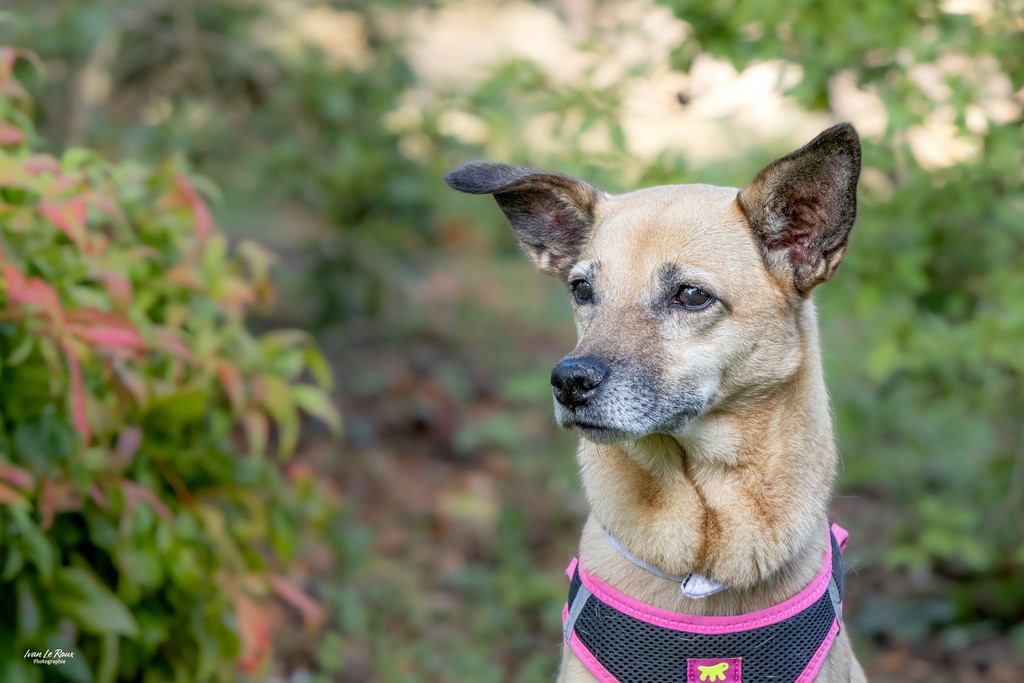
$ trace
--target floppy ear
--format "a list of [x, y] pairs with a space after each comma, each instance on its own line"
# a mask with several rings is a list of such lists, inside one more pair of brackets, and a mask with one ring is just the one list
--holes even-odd
[[445, 182], [454, 189], [471, 194], [492, 194], [509, 221], [525, 253], [540, 271], [563, 277], [571, 269], [590, 234], [594, 221], [595, 208], [604, 193], [579, 180], [564, 175], [513, 166], [483, 162], [471, 162], [445, 175]]
[[765, 262], [770, 271], [792, 278], [797, 291], [802, 295], [833, 276], [845, 252], [848, 236], [856, 217], [856, 189], [861, 167], [861, 150], [859, 138], [852, 124], [843, 123], [826, 130], [804, 147], [771, 163], [738, 195], [738, 201], [748, 218], [761, 247]]

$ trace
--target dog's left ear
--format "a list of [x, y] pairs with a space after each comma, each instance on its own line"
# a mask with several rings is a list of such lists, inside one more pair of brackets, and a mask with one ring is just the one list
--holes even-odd
[[505, 214], [525, 253], [539, 270], [562, 278], [570, 271], [590, 235], [595, 218], [595, 208], [605, 193], [584, 182], [562, 174], [487, 162], [471, 162], [445, 175], [445, 182], [454, 189], [471, 194], [491, 194]]
[[861, 150], [859, 138], [852, 124], [843, 123], [826, 130], [804, 147], [771, 163], [738, 195], [738, 201], [748, 218], [761, 247], [769, 271], [792, 277], [795, 288], [802, 295], [833, 276], [843, 256], [856, 214], [856, 189], [861, 167]]

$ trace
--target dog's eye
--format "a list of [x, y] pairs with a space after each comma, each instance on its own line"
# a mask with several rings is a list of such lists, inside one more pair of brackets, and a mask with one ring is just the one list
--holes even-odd
[[581, 304], [591, 301], [593, 296], [593, 289], [591, 283], [583, 279], [578, 279], [570, 282], [570, 288], [573, 296], [576, 302]]
[[688, 310], [693, 311], [697, 311], [705, 309], [714, 301], [714, 297], [702, 289], [693, 285], [682, 285], [674, 298]]

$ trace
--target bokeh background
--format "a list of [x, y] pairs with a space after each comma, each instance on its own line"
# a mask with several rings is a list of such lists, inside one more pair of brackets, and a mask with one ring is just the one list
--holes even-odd
[[[847, 624], [872, 681], [1018, 682], [1024, 679], [1024, 8], [1022, 0], [796, 0], [598, 0], [401, 2], [285, 0], [7, 0], [0, 12], [0, 44], [33, 51], [40, 62], [16, 67], [34, 103], [22, 112], [38, 132], [35, 148], [58, 157], [85, 147], [106, 159], [157, 165], [169, 158], [190, 171], [231, 244], [259, 243], [276, 255], [274, 305], [247, 320], [254, 333], [284, 327], [311, 331], [334, 371], [333, 401], [345, 421], [341, 439], [307, 417], [287, 472], [318, 485], [318, 522], [267, 530], [293, 591], [276, 590], [280, 599], [235, 603], [222, 631], [198, 640], [222, 643], [211, 652], [189, 635], [197, 626], [186, 609], [153, 612], [163, 640], [107, 625], [61, 627], [85, 666], [18, 668], [20, 680], [146, 680], [352, 681], [547, 681], [557, 667], [564, 564], [574, 551], [586, 507], [576, 477], [573, 436], [558, 432], [550, 416], [549, 369], [575, 343], [565, 291], [530, 269], [492, 201], [451, 193], [440, 180], [446, 170], [474, 158], [562, 170], [614, 192], [657, 183], [703, 182], [742, 186], [764, 165], [840, 119], [854, 122], [865, 141], [860, 212], [840, 275], [818, 291], [825, 363], [843, 461], [835, 513], [852, 534]], [[134, 612], [122, 585], [134, 570], [170, 560], [155, 546], [126, 564], [79, 554]], [[23, 651], [33, 614], [21, 587], [3, 593], [20, 606], [3, 635]], [[177, 516], [190, 505], [166, 473], [149, 482]], [[195, 582], [225, 570], [216, 551], [205, 558]], [[85, 511], [58, 511], [55, 530], [89, 516]], [[71, 589], [42, 582], [37, 594]], [[16, 566], [1, 581], [20, 587]], [[120, 669], [116, 653], [135, 652]]]

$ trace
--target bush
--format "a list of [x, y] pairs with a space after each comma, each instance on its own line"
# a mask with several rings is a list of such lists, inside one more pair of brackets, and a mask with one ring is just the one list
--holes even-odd
[[[75, 681], [231, 681], [264, 661], [271, 645], [267, 602], [275, 593], [298, 609], [308, 626], [323, 620], [322, 609], [282, 574], [296, 554], [301, 533], [322, 523], [331, 506], [300, 467], [284, 477], [270, 450], [286, 460], [298, 445], [300, 410], [340, 427], [327, 395], [332, 376], [313, 340], [299, 331], [278, 331], [256, 336], [245, 328], [245, 314], [271, 301], [270, 254], [251, 241], [232, 249], [216, 226], [195, 180], [176, 159], [156, 167], [129, 162], [112, 164], [86, 149], [70, 149], [60, 159], [32, 152], [39, 145], [31, 124], [31, 103], [15, 75], [28, 56], [0, 48], [0, 558], [0, 600], [9, 614], [0, 626], [0, 680], [35, 681], [60, 675]], [[61, 666], [37, 666], [24, 653], [59, 649], [76, 653]]]

